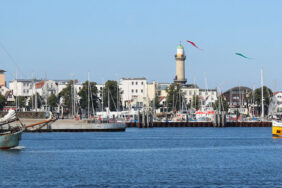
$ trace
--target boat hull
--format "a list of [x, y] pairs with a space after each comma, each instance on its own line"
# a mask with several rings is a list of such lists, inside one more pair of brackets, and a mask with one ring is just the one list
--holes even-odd
[[21, 140], [21, 136], [22, 132], [16, 132], [18, 133], [13, 133], [2, 135], [0, 135], [0, 149], [9, 149], [15, 147], [19, 145], [19, 141]]
[[126, 124], [124, 123], [103, 123], [99, 124], [94, 124], [92, 125], [93, 131], [102, 132], [112, 132], [125, 131], [126, 129]]
[[282, 122], [273, 121], [272, 124], [272, 134], [273, 138], [282, 138]]

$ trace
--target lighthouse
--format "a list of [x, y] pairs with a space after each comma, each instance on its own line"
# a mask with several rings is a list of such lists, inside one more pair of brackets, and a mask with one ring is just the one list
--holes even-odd
[[183, 46], [180, 44], [182, 43], [180, 43], [177, 48], [177, 52], [175, 56], [176, 66], [176, 74], [174, 79], [174, 83], [181, 84], [181, 85], [186, 83], [187, 80], [185, 78], [185, 61], [186, 57], [185, 55]]

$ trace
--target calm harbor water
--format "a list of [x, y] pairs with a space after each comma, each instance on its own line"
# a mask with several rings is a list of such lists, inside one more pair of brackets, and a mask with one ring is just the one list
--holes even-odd
[[6, 151], [0, 151], [0, 187], [118, 187], [226, 187], [282, 187], [282, 139], [271, 139], [271, 128], [161, 128], [145, 129], [129, 128], [124, 132], [102, 133], [24, 133], [19, 148]]

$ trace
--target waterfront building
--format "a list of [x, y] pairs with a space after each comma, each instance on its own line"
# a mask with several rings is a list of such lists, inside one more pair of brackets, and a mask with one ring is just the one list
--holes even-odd
[[148, 103], [147, 90], [147, 82], [146, 78], [142, 77], [143, 78], [121, 78], [120, 81], [119, 87], [121, 91], [121, 97], [122, 105], [127, 108], [137, 103], [133, 103], [134, 99], [135, 100], [139, 101], [138, 106], [142, 106]]
[[269, 107], [269, 115], [282, 115], [282, 91], [277, 91], [279, 92], [274, 92]]
[[147, 95], [149, 100], [152, 101], [157, 95], [160, 99], [160, 97], [166, 97], [167, 95], [167, 89], [170, 85], [170, 83], [158, 83], [154, 81], [152, 83], [148, 83], [147, 86], [148, 86], [147, 93], [148, 91]]
[[201, 104], [205, 106], [210, 106], [214, 103], [216, 102], [217, 98], [217, 90], [215, 89], [199, 89], [199, 99], [201, 100]]
[[234, 107], [235, 108], [242, 107], [246, 107], [248, 103], [248, 96], [252, 91], [252, 89], [242, 86], [238, 86], [240, 87], [234, 87], [226, 91], [222, 94], [225, 99], [226, 99], [228, 103], [230, 108]]
[[181, 93], [182, 93], [184, 98], [185, 98], [187, 104], [191, 104], [192, 103], [194, 98], [197, 97], [199, 97], [199, 87], [197, 85], [193, 84], [184, 84], [186, 85], [182, 85], [182, 87], [180, 89]]
[[0, 69], [0, 86], [6, 86], [5, 76], [5, 72], [7, 71], [3, 70]]
[[174, 83], [180, 84], [184, 84], [188, 81], [185, 78], [185, 63], [186, 55], [185, 57], [184, 47], [180, 44], [182, 43], [180, 43], [177, 48], [177, 52], [175, 56], [176, 66], [176, 74], [174, 79]]
[[248, 97], [249, 95], [252, 91], [253, 90], [249, 88], [244, 86], [237, 86], [239, 87], [234, 87], [226, 91], [222, 94], [223, 97], [227, 102], [229, 106], [228, 112], [231, 113], [236, 113], [236, 111], [239, 111], [240, 114], [247, 114], [249, 113], [248, 104]]
[[99, 99], [102, 99], [103, 91], [103, 90], [105, 86], [105, 84], [96, 84], [97, 90], [97, 95]]
[[9, 84], [9, 89], [13, 91], [14, 96], [23, 96], [27, 97], [33, 95], [34, 93], [35, 84], [42, 81], [43, 80], [31, 79], [15, 79], [17, 80], [10, 81]]

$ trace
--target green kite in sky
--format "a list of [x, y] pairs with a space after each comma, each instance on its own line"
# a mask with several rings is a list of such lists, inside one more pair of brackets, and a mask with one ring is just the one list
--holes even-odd
[[237, 55], [247, 59], [253, 59], [251, 58], [250, 58], [240, 53], [237, 53], [236, 51], [235, 55]]

